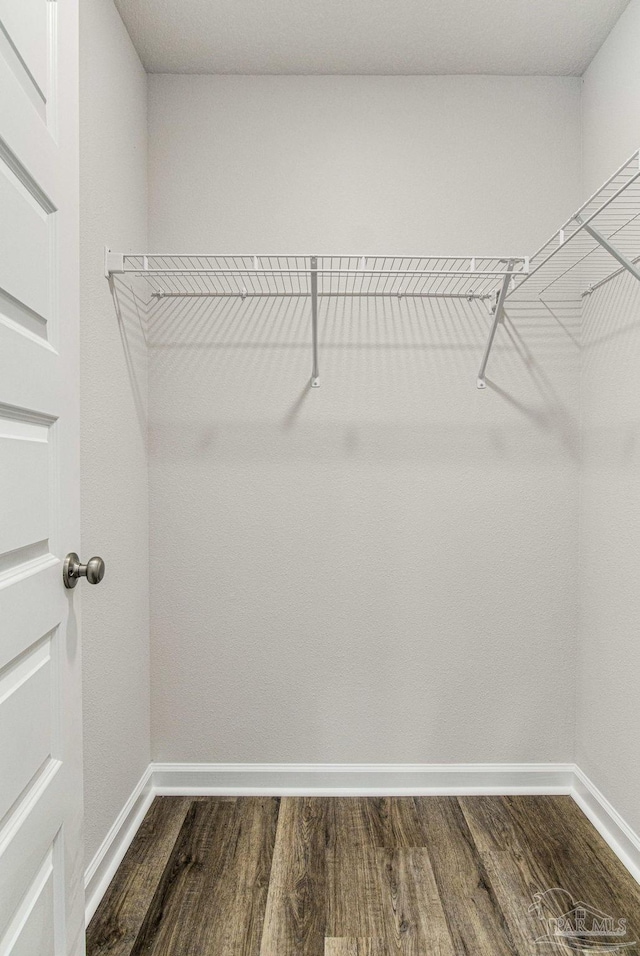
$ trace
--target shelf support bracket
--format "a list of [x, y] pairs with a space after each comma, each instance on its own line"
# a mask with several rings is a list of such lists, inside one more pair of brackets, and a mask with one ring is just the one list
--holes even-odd
[[[640, 281], [640, 270], [637, 265], [628, 259], [605, 237], [597, 230], [589, 224], [581, 224], [585, 231], [595, 240], [633, 276]], [[580, 217], [576, 217], [576, 221], [581, 223]]]
[[504, 305], [511, 281], [514, 267], [514, 261], [509, 259], [503, 282], [497, 297], [496, 303], [493, 312], [494, 315], [491, 329], [478, 375], [477, 382], [478, 389], [486, 389], [486, 381], [485, 374], [488, 361], [492, 348], [498, 326], [503, 321], [504, 313]]
[[109, 248], [105, 246], [104, 251], [104, 270], [105, 276], [108, 280], [115, 274], [119, 274], [124, 273], [124, 255], [122, 254], [112, 252]]
[[310, 385], [314, 388], [320, 386], [319, 375], [318, 352], [318, 296], [317, 273], [317, 257], [313, 256], [310, 260], [310, 284], [312, 316], [312, 345], [313, 355], [311, 380]]

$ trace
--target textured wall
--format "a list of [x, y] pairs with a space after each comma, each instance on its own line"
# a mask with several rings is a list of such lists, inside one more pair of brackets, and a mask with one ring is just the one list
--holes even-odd
[[[640, 288], [636, 280], [626, 274], [614, 280], [586, 300], [583, 322], [582, 410], [584, 463], [582, 472], [581, 545], [582, 618], [578, 694], [577, 762], [636, 831], [640, 832], [640, 708], [638, 704], [638, 675], [640, 671], [640, 592], [637, 581], [640, 552], [640, 383], [638, 357], [640, 353]], [[584, 77], [584, 164], [591, 190], [640, 146], [640, 1], [634, 0]]]
[[640, 1], [632, 0], [584, 75], [582, 97], [584, 186], [586, 194], [593, 193], [640, 145], [640, 64], [638, 56], [638, 41], [640, 37]]
[[[160, 303], [150, 325], [150, 454], [153, 756], [162, 760], [310, 761], [472, 761], [569, 760], [573, 757], [576, 629], [578, 314], [564, 304], [512, 304], [492, 358], [493, 387], [481, 394], [474, 383], [490, 319], [481, 307], [449, 302], [324, 302], [321, 315], [322, 387], [309, 392], [309, 307], [294, 301], [209, 302]], [[150, 76], [150, 246], [157, 252], [530, 253], [580, 200], [580, 81], [524, 78], [184, 77]]]
[[86, 859], [90, 861], [150, 760], [148, 598], [148, 513], [146, 437], [147, 369], [146, 347], [131, 297], [122, 296], [119, 322], [104, 275], [103, 245], [122, 250], [147, 247], [147, 182], [146, 77], [112, 0], [82, 0], [81, 11], [81, 354], [82, 558], [99, 553], [106, 560], [107, 574], [99, 587], [83, 589], [84, 706]]

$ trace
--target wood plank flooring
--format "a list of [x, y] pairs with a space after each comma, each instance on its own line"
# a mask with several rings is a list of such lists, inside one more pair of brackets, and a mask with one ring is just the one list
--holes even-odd
[[[87, 930], [87, 956], [532, 956], [545, 953], [640, 953], [640, 889], [569, 796], [361, 798], [157, 797]], [[612, 918], [626, 919], [625, 936], [554, 937], [552, 946], [535, 942], [558, 925], [542, 921], [568, 913], [574, 903]]]

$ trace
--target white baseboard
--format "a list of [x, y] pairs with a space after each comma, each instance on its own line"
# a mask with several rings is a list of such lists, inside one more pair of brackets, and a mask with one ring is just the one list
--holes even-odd
[[631, 828], [593, 783], [579, 768], [575, 767], [572, 795], [575, 801], [631, 874], [640, 884], [640, 837]]
[[437, 765], [429, 764], [199, 764], [156, 763], [153, 772], [154, 787], [156, 794], [261, 795], [357, 796], [362, 795], [427, 795], [545, 793], [570, 794], [573, 781], [573, 765], [557, 764], [526, 764], [522, 765], [492, 764]]
[[89, 922], [135, 835], [154, 797], [162, 795], [296, 796], [470, 795], [553, 794], [571, 795], [633, 877], [640, 883], [640, 839], [587, 777], [573, 764], [240, 764], [153, 763], [149, 766], [113, 825], [86, 873], [86, 917]]
[[87, 926], [90, 921], [125, 854], [138, 830], [155, 796], [153, 780], [153, 764], [150, 764], [144, 773], [125, 804], [88, 867], [85, 876], [85, 915]]

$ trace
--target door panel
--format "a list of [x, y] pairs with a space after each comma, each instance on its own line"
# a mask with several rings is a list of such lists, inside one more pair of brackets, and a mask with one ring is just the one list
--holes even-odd
[[16, 300], [17, 305], [35, 313], [46, 322], [50, 307], [51, 270], [54, 260], [52, 208], [38, 191], [30, 177], [19, 178], [7, 163], [5, 157], [0, 162], [0, 206], [7, 221], [12, 222], [12, 229], [0, 231], [0, 285], [6, 294]]
[[0, 0], [0, 18], [5, 36], [32, 79], [33, 84], [44, 100], [47, 91], [48, 39], [48, 17], [47, 0], [20, 0], [19, 5], [13, 0]]
[[[23, 157], [29, 153], [28, 173], [33, 182], [37, 183], [45, 196], [52, 197], [55, 191], [55, 160], [58, 148], [55, 135], [57, 114], [52, 103], [48, 104], [46, 114], [40, 111], [31, 103], [19, 78], [11, 68], [4, 55], [7, 50], [1, 39], [4, 35], [0, 26], [0, 89], [2, 93], [2, 127], [0, 131], [0, 153], [6, 156], [6, 160], [11, 166], [16, 157]], [[25, 123], [25, 113], [28, 109], [31, 122]], [[48, 4], [57, 5], [50, 0], [46, 0]]]
[[51, 496], [49, 429], [44, 425], [29, 421], [7, 418], [0, 415], [0, 553], [6, 556], [10, 553], [38, 543], [46, 544], [50, 537], [50, 510]]
[[56, 924], [56, 913], [60, 911], [58, 901], [62, 888], [56, 880], [57, 869], [55, 859], [59, 852], [57, 839], [46, 853], [45, 858], [14, 917], [7, 936], [7, 947], [13, 956], [56, 956], [56, 939], [63, 937], [63, 928]]
[[[4, 929], [4, 935], [0, 939], [0, 952], [13, 955], [8, 941], [20, 924], [20, 914], [25, 914], [30, 894], [46, 857], [51, 852], [54, 882], [64, 879], [63, 853], [64, 849], [64, 834], [59, 825], [59, 818], [63, 810], [63, 797], [64, 777], [60, 761], [49, 761], [24, 804], [17, 808], [13, 827], [3, 853], [3, 860], [0, 869], [0, 924]], [[63, 908], [55, 914], [59, 925], [64, 926], [65, 913]], [[65, 949], [54, 952], [65, 953]]]
[[[46, 596], [55, 593], [59, 583], [60, 561], [48, 551], [48, 545], [35, 547], [34, 551], [27, 549], [18, 557], [14, 554], [4, 555], [8, 570], [0, 575], [0, 606], [5, 619], [12, 622], [11, 629], [3, 623], [0, 644], [0, 669], [19, 657], [19, 655], [56, 627], [56, 610]], [[23, 572], [21, 576], [16, 575], [14, 567], [18, 564]], [[10, 588], [4, 585], [8, 579], [11, 583]]]
[[78, 388], [78, 100], [77, 0], [0, 0], [0, 373], [0, 768], [0, 956], [80, 956], [84, 951], [84, 911], [82, 833], [81, 686], [78, 616], [81, 588], [67, 593], [62, 582], [62, 561], [66, 552], [79, 549]]
[[12, 0], [0, 0], [0, 52], [19, 83], [26, 98], [42, 119], [46, 119], [57, 50], [54, 33], [56, 22], [57, 9], [50, 0], [20, 0], [20, 4]]
[[[12, 767], [12, 774], [0, 776], [0, 819], [2, 819], [44, 769], [48, 762], [59, 754], [59, 743], [56, 739], [57, 722], [55, 708], [60, 693], [56, 685], [56, 670], [54, 657], [57, 651], [57, 630], [32, 645], [20, 656], [0, 671], [0, 767]], [[14, 730], [18, 726], [22, 729], [19, 735]], [[30, 715], [25, 722], [24, 714]]]

